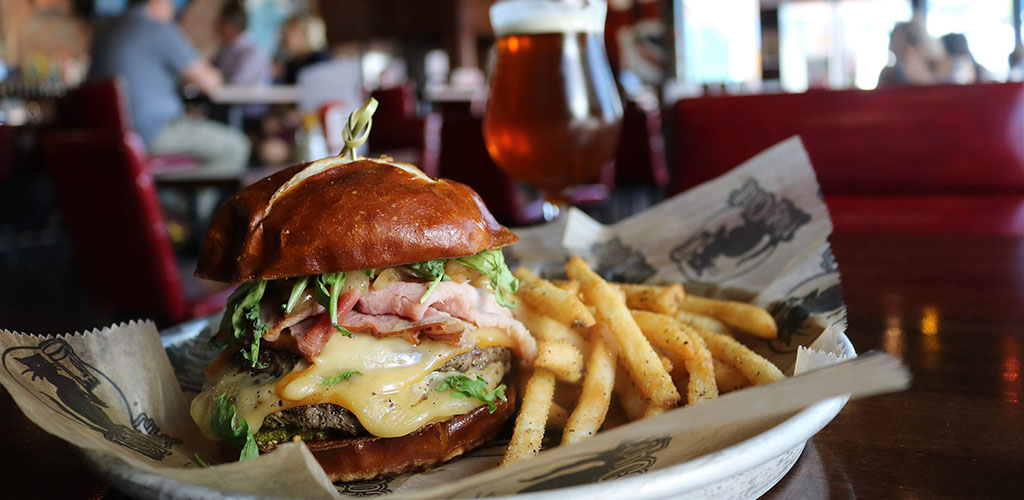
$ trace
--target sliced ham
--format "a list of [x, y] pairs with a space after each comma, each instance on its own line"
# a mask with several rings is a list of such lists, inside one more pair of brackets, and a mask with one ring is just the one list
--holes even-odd
[[433, 312], [420, 321], [412, 321], [393, 315], [368, 315], [351, 310], [341, 321], [342, 326], [354, 330], [369, 330], [379, 337], [402, 336], [414, 344], [418, 344], [421, 337], [457, 345], [461, 344], [463, 334], [467, 329], [466, 323], [447, 314], [438, 312]]
[[292, 332], [291, 336], [294, 340], [297, 351], [308, 359], [311, 359], [318, 355], [335, 330], [331, 324], [328, 315], [322, 314], [312, 327], [301, 333], [296, 332]]
[[[423, 303], [418, 302], [427, 289], [427, 285], [407, 282], [397, 282], [380, 289], [371, 289], [361, 297], [358, 291], [352, 290], [338, 299], [338, 324], [353, 331], [368, 330], [379, 336], [402, 336], [414, 344], [425, 338], [457, 345], [462, 343], [464, 333], [469, 330], [467, 323], [481, 327], [492, 327], [505, 330], [517, 344], [517, 355], [527, 363], [532, 362], [536, 352], [536, 341], [508, 309], [498, 305], [492, 293], [465, 283], [445, 282], [439, 283]], [[323, 307], [313, 301], [313, 305], [299, 308], [271, 327], [263, 339], [278, 348], [295, 350], [308, 358], [316, 357], [335, 331]], [[282, 338], [282, 333], [289, 334]]]
[[[318, 303], [313, 299], [312, 295], [308, 295], [303, 301], [296, 305], [292, 312], [275, 324], [263, 335], [263, 339], [269, 342], [277, 341], [283, 330], [288, 329], [298, 324], [311, 317], [325, 313], [325, 308]], [[300, 331], [304, 331], [311, 325], [307, 325], [306, 328], [301, 328]]]
[[377, 290], [370, 290], [368, 294], [361, 298], [355, 310], [366, 315], [383, 316], [397, 316], [419, 322], [433, 312], [444, 313], [471, 323], [479, 327], [494, 327], [506, 330], [517, 344], [519, 357], [530, 362], [536, 353], [536, 342], [522, 323], [512, 317], [511, 311], [499, 305], [490, 291], [474, 287], [466, 283], [440, 282], [421, 305], [419, 301], [427, 289], [427, 285], [407, 282], [399, 282]]

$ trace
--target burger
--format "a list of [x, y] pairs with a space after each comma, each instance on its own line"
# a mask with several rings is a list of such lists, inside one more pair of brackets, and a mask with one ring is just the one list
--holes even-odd
[[304, 441], [332, 481], [365, 480], [429, 468], [474, 449], [497, 435], [515, 410], [515, 393], [508, 379], [514, 364], [530, 360], [537, 350], [533, 338], [510, 311], [518, 283], [505, 264], [501, 248], [519, 239], [494, 219], [476, 193], [463, 184], [427, 176], [412, 165], [383, 160], [330, 158], [285, 169], [242, 190], [217, 209], [202, 250], [196, 276], [237, 284], [211, 343], [224, 350], [205, 370], [205, 387], [191, 404], [191, 415], [206, 437], [231, 445], [242, 461], [294, 440]]

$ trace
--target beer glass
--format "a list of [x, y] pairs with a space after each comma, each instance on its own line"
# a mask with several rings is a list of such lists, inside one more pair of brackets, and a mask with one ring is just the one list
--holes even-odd
[[483, 131], [488, 152], [499, 167], [511, 177], [524, 182], [538, 191], [546, 199], [545, 218], [550, 220], [569, 202], [574, 187], [596, 181], [602, 169], [613, 158], [618, 145], [622, 111], [618, 92], [605, 51], [603, 31], [607, 6], [603, 1], [574, 0], [505, 0], [491, 6], [490, 17], [497, 41]]

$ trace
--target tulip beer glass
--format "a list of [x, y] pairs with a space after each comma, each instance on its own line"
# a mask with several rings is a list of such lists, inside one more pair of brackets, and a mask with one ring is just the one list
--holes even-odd
[[541, 193], [548, 203], [545, 212], [548, 219], [557, 214], [557, 207], [568, 204], [573, 187], [596, 181], [602, 169], [613, 158], [618, 144], [622, 110], [617, 88], [605, 52], [603, 30], [607, 5], [601, 1], [573, 0], [507, 0], [496, 3], [490, 10], [491, 22], [498, 38], [483, 131], [487, 149], [498, 166], [510, 176], [526, 183]]

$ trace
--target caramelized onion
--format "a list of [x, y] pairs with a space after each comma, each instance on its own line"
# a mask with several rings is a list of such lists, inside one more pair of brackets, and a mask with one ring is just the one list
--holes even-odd
[[341, 291], [342, 296], [343, 295], [351, 291], [358, 291], [360, 296], [365, 296], [369, 290], [370, 280], [368, 276], [362, 271], [346, 272], [346, 279]]

